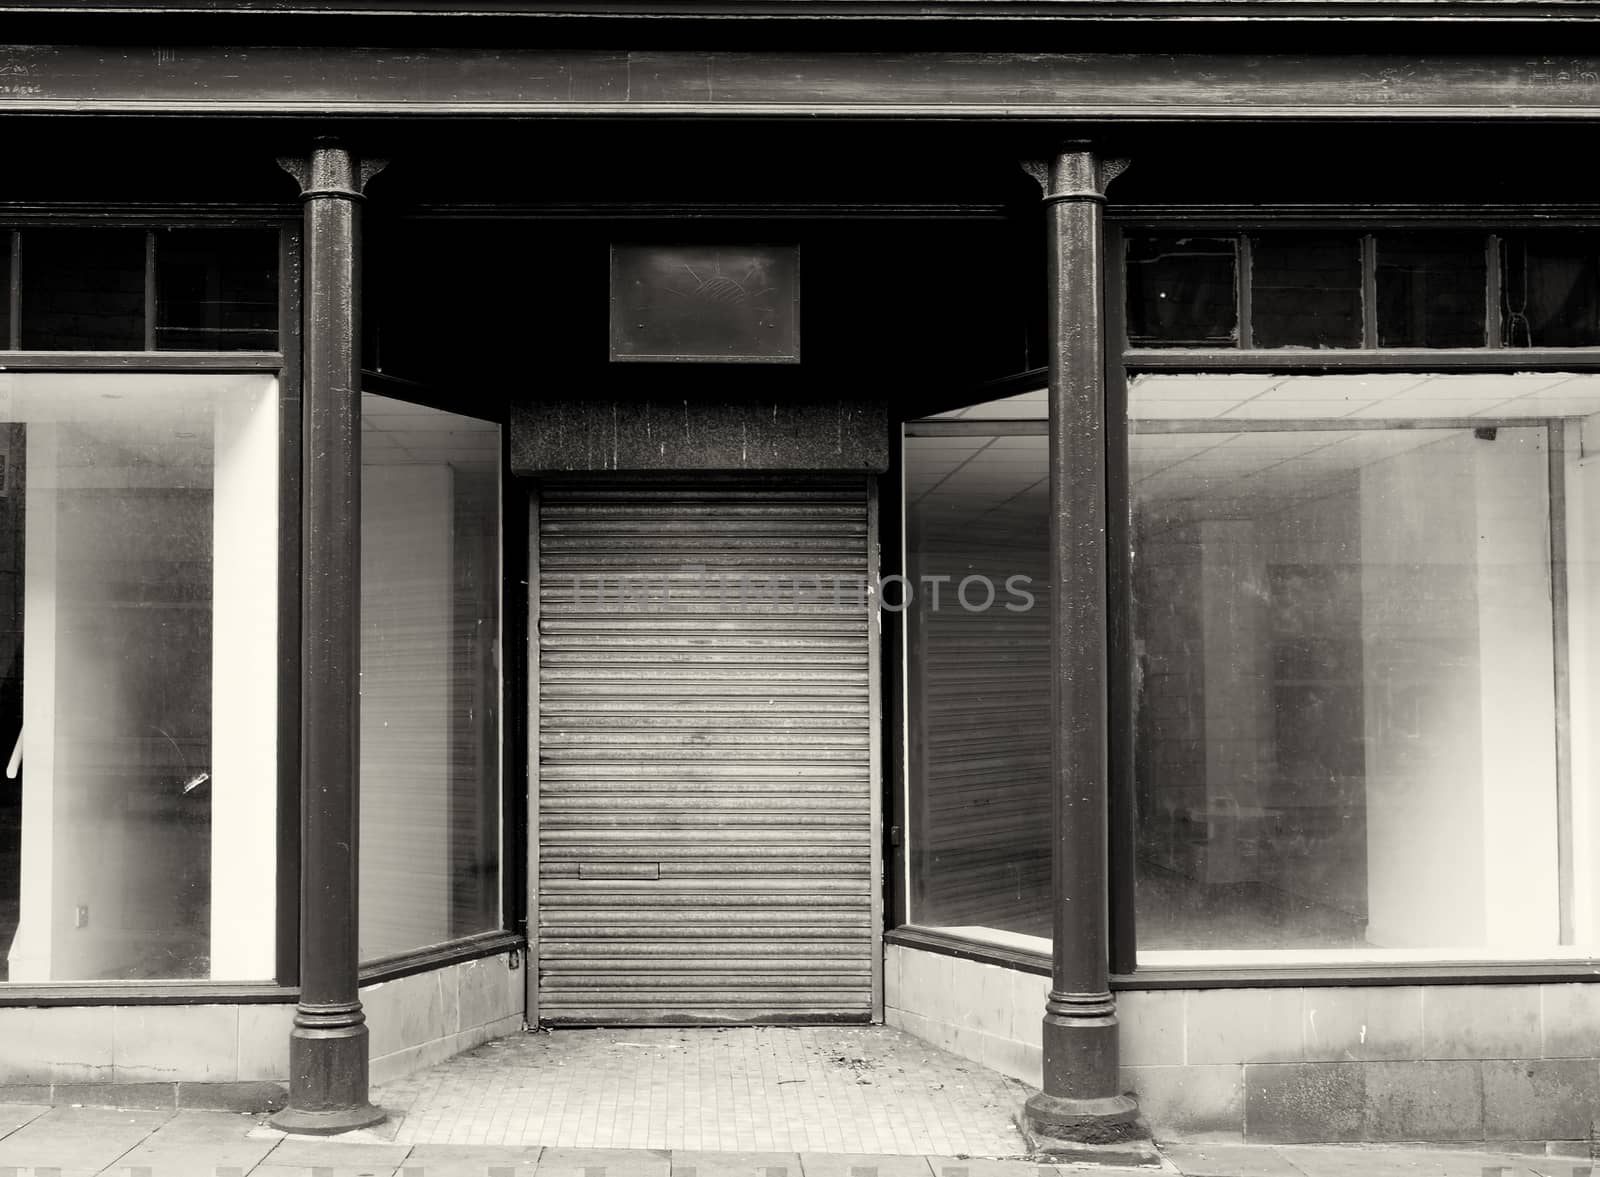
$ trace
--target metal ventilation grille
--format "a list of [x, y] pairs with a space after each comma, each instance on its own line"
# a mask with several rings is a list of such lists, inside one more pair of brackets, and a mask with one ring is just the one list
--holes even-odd
[[867, 1020], [872, 1013], [875, 871], [869, 610], [860, 592], [869, 571], [869, 516], [865, 479], [796, 484], [791, 478], [782, 489], [756, 483], [547, 486], [539, 504], [539, 1019], [570, 1024]]

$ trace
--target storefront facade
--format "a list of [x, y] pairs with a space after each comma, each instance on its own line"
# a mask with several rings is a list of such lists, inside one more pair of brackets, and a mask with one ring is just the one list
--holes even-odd
[[[1589, 733], [1600, 672], [1600, 492], [1590, 459], [1600, 407], [1600, 210], [1577, 170], [1600, 100], [1587, 18], [1487, 3], [1429, 7], [1251, 9], [1273, 51], [1247, 57], [1216, 6], [773, 4], [719, 9], [225, 5], [64, 15], [21, 4], [0, 64], [0, 116], [19, 160], [0, 182], [7, 665], [0, 1082], [85, 1100], [131, 1083], [186, 1103], [285, 1104], [280, 1123], [325, 1132], [373, 1122], [368, 1086], [530, 1025], [886, 1022], [1042, 1088], [1027, 1116], [1042, 1140], [1158, 1139], [1587, 1141], [1599, 1103], [1600, 767]], [[1463, 51], [1423, 52], [1445, 26]]]

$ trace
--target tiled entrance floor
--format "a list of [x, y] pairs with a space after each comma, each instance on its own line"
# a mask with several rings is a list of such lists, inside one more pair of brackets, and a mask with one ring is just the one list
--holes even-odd
[[409, 1144], [532, 1145], [586, 1149], [612, 1148], [1009, 1157], [1027, 1153], [1012, 1116], [1029, 1091], [1022, 1084], [889, 1027], [608, 1030], [564, 1030], [515, 1035], [377, 1089], [373, 1099], [399, 1120], [393, 1140]]

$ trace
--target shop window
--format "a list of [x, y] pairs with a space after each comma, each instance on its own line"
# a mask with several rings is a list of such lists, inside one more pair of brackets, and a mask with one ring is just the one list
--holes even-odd
[[362, 398], [360, 951], [364, 961], [387, 957], [500, 927], [501, 704], [500, 699], [500, 431], [491, 423], [367, 393]]
[[[1135, 921], [1141, 966], [1185, 966], [1585, 958], [1600, 934], [1600, 872], [1594, 868], [1600, 743], [1584, 722], [1600, 694], [1600, 375], [1150, 375], [1129, 384], [1134, 703]], [[904, 444], [907, 574], [916, 600], [905, 612], [909, 922], [993, 943], [1049, 950], [1050, 763], [1045, 396], [1041, 390], [909, 424]]]
[[1515, 236], [1504, 242], [1503, 336], [1508, 347], [1600, 347], [1600, 241], [1592, 235], [1548, 233]]
[[156, 318], [155, 345], [161, 350], [275, 350], [278, 336], [278, 234], [270, 230], [160, 230], [155, 233]]
[[278, 400], [275, 380], [261, 375], [0, 374], [0, 747], [7, 764], [0, 785], [0, 934], [5, 979], [15, 983], [193, 978], [268, 980], [275, 964], [278, 618]]
[[1456, 236], [1432, 234], [1400, 237], [1379, 236], [1376, 240], [1376, 309], [1379, 347], [1470, 348], [1486, 346], [1486, 240], [1481, 234]]
[[1280, 233], [1251, 237], [1251, 306], [1252, 346], [1264, 348], [1353, 348], [1361, 345], [1363, 328], [1361, 242], [1355, 235], [1315, 235]]
[[1201, 238], [1166, 234], [1130, 236], [1125, 251], [1129, 341], [1135, 346], [1227, 346], [1237, 343], [1236, 241], [1231, 238]]
[[[1590, 753], [1575, 747], [1567, 772], [1562, 747], [1574, 694], [1557, 677], [1558, 656], [1570, 662], [1574, 689], [1588, 689], [1594, 660], [1565, 642], [1568, 604], [1575, 634], [1600, 619], [1590, 575], [1592, 489], [1576, 482], [1584, 431], [1600, 411], [1600, 380], [1575, 376], [1391, 376], [1347, 377], [1143, 377], [1130, 390], [1136, 678], [1137, 936], [1141, 964], [1268, 963], [1298, 960], [1521, 959], [1581, 953], [1593, 915], [1559, 868], [1586, 853], [1579, 828], [1559, 826], [1563, 798], [1592, 795]], [[1551, 495], [1552, 446], [1559, 478], [1575, 480], [1564, 495]]]
[[4, 233], [3, 270], [10, 278], [5, 306], [0, 309], [0, 347], [48, 351], [146, 351], [150, 350], [273, 351], [279, 347], [279, 232], [275, 229], [184, 229], [33, 228]]

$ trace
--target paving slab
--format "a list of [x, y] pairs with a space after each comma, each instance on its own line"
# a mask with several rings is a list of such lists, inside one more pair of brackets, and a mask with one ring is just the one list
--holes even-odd
[[413, 1143], [550, 1145], [566, 1148], [644, 1148], [736, 1152], [1015, 1156], [1027, 1151], [1013, 1121], [1014, 1108], [1028, 1090], [1014, 1080], [888, 1026], [569, 1030], [514, 1035], [383, 1086], [372, 1097], [400, 1119], [393, 1139]]
[[8, 1135], [50, 1110], [47, 1104], [0, 1104], [0, 1138]]
[[1305, 1177], [1304, 1172], [1275, 1148], [1264, 1146], [1213, 1144], [1163, 1144], [1161, 1153], [1178, 1168], [1185, 1177]]
[[803, 1177], [798, 1155], [793, 1153], [673, 1150], [670, 1159], [670, 1177]]
[[541, 1152], [538, 1167], [541, 1177], [670, 1177], [671, 1155], [663, 1150], [639, 1149], [583, 1149], [556, 1147], [547, 1147]]
[[434, 1144], [418, 1144], [413, 1147], [405, 1162], [406, 1168], [438, 1163], [447, 1164], [481, 1162], [504, 1166], [536, 1166], [544, 1149], [540, 1146], [505, 1146]]
[[926, 1157], [888, 1154], [817, 1153], [800, 1153], [799, 1160], [803, 1177], [933, 1177], [933, 1171]]
[[147, 1170], [147, 1177], [228, 1177], [224, 1171], [231, 1170], [240, 1177], [260, 1163], [276, 1146], [276, 1141], [253, 1138], [248, 1134], [256, 1127], [256, 1118], [233, 1113], [192, 1111], [179, 1113], [115, 1162], [115, 1171], [128, 1171], [132, 1177], [145, 1177], [138, 1170]]
[[1286, 1146], [1276, 1150], [1308, 1177], [1571, 1177], [1573, 1161], [1477, 1151], [1407, 1148]]
[[0, 1168], [49, 1168], [96, 1173], [110, 1166], [167, 1121], [175, 1113], [94, 1108], [56, 1107], [37, 1117], [0, 1140]]
[[972, 1157], [947, 1157], [931, 1156], [926, 1158], [935, 1177], [1040, 1177], [1041, 1164], [1027, 1159], [1002, 1160]]
[[396, 1169], [408, 1158], [410, 1145], [346, 1141], [335, 1138], [317, 1138], [301, 1136], [286, 1136], [264, 1157], [263, 1165], [309, 1168], [364, 1169], [368, 1167]]
[[399, 1177], [399, 1170], [393, 1167], [381, 1166], [327, 1166], [279, 1165], [263, 1164], [250, 1171], [248, 1177]]
[[400, 1168], [399, 1177], [536, 1177], [541, 1147], [429, 1145], [417, 1145]]

